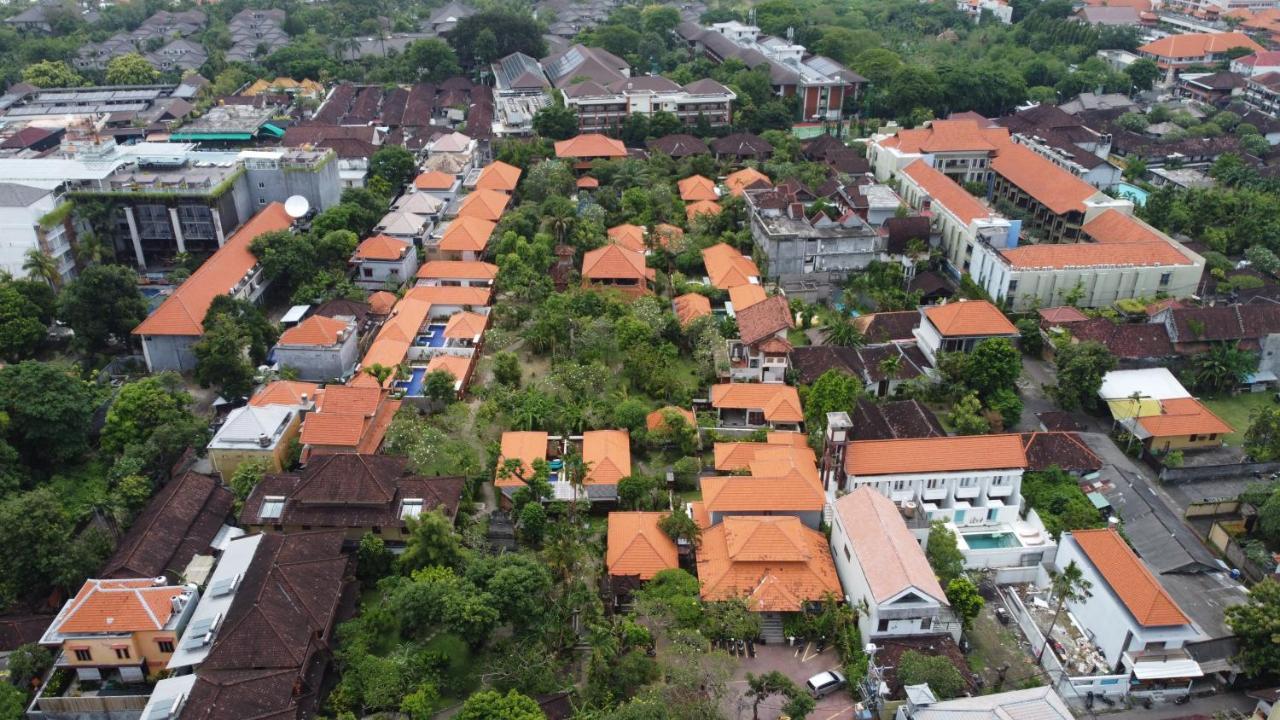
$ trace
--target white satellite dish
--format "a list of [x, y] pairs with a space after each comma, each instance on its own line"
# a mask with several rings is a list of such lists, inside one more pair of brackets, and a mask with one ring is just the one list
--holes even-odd
[[284, 206], [287, 215], [295, 219], [302, 218], [309, 212], [310, 204], [306, 197], [299, 195], [293, 195], [286, 199]]

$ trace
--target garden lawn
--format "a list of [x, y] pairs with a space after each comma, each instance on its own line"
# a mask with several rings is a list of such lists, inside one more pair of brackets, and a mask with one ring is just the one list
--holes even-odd
[[1243, 445], [1244, 436], [1249, 427], [1251, 415], [1256, 408], [1269, 407], [1275, 404], [1273, 392], [1262, 393], [1247, 393], [1215, 399], [1205, 399], [1201, 401], [1223, 420], [1234, 428], [1234, 432], [1224, 437], [1224, 441], [1229, 445], [1238, 447]]

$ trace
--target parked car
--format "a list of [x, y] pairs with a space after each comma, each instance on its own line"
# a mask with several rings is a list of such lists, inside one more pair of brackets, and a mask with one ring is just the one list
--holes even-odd
[[847, 685], [847, 680], [841, 673], [834, 671], [826, 671], [813, 676], [806, 681], [806, 686], [809, 692], [815, 699], [819, 699], [837, 691]]

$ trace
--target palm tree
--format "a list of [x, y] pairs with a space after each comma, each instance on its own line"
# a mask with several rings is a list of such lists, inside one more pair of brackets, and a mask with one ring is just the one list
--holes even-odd
[[903, 359], [902, 355], [897, 354], [887, 356], [880, 361], [878, 368], [881, 374], [887, 379], [891, 380], [896, 378], [902, 367]]
[[865, 345], [865, 338], [852, 319], [843, 313], [837, 314], [829, 314], [825, 324], [825, 330], [824, 337], [827, 344], [843, 347], [856, 348]]
[[1052, 621], [1045, 635], [1045, 640], [1036, 657], [1039, 664], [1050, 641], [1052, 631], [1058, 621], [1062, 611], [1068, 602], [1081, 602], [1091, 597], [1092, 582], [1083, 577], [1082, 570], [1073, 559], [1060, 573], [1052, 573], [1050, 586], [1052, 595], [1057, 597], [1057, 603]]
[[82, 266], [100, 263], [105, 255], [105, 248], [100, 239], [94, 233], [86, 233], [78, 238], [75, 248], [76, 261]]
[[61, 278], [55, 259], [49, 253], [37, 248], [31, 248], [26, 251], [22, 268], [30, 278], [45, 281], [51, 286], [56, 288], [60, 284]]
[[380, 385], [384, 385], [389, 377], [397, 371], [393, 368], [381, 364], [376, 363], [364, 368], [364, 372], [375, 378]]

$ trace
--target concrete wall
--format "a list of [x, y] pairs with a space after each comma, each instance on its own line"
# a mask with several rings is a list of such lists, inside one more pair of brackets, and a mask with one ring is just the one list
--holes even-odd
[[143, 336], [142, 341], [143, 349], [149, 371], [154, 373], [169, 370], [180, 372], [193, 371], [197, 362], [191, 347], [200, 340], [199, 336], [156, 336]]
[[289, 196], [298, 195], [306, 197], [314, 210], [323, 210], [339, 203], [342, 187], [339, 163], [335, 156], [325, 161], [318, 161], [318, 168], [311, 170], [295, 165], [273, 168], [247, 163], [245, 184], [254, 207], [260, 208], [273, 202], [284, 202]]
[[398, 285], [413, 281], [418, 267], [418, 257], [416, 248], [411, 244], [405, 257], [399, 261], [393, 262], [363, 260], [358, 262], [355, 280], [356, 284], [364, 288], [376, 290], [384, 288], [389, 281]]
[[725, 517], [734, 516], [789, 516], [798, 518], [803, 524], [812, 529], [817, 530], [820, 526], [822, 519], [822, 511], [778, 511], [756, 512], [710, 512], [710, 518], [713, 525], [721, 522]]
[[277, 345], [275, 349], [275, 358], [282, 367], [296, 368], [299, 380], [316, 381], [328, 381], [333, 379], [346, 377], [358, 360], [358, 335], [351, 332], [339, 346], [330, 347]]

